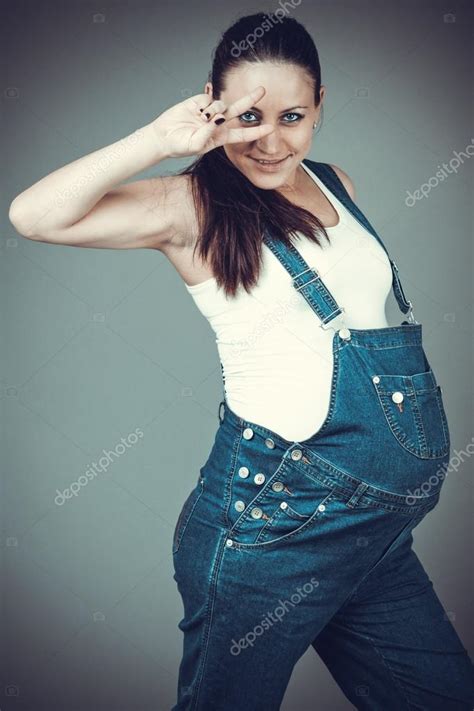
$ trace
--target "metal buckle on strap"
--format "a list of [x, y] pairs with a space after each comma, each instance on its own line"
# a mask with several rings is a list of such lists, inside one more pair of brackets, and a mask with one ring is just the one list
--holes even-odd
[[[321, 277], [314, 268], [310, 267], [304, 270], [294, 277], [293, 282], [294, 288], [298, 291], [304, 286], [318, 279], [321, 279]], [[340, 328], [342, 324], [337, 324], [337, 320], [342, 317], [342, 319], [345, 312], [344, 307], [339, 307], [340, 313], [335, 317], [328, 323], [320, 322], [319, 326], [325, 330], [331, 329], [335, 330]], [[308, 271], [313, 273], [315, 276], [300, 286], [296, 286], [295, 281], [296, 283], [297, 278]]]
[[[294, 288], [298, 291], [305, 286], [310, 283], [318, 279], [321, 279], [320, 275], [318, 274], [314, 268], [310, 267], [309, 267], [298, 274], [293, 278], [293, 284]], [[312, 272], [315, 276], [311, 279], [307, 281], [300, 286], [296, 286], [296, 281], [300, 276], [308, 271]]]
[[413, 302], [409, 301], [409, 309], [407, 313], [407, 321], [412, 324], [418, 324], [418, 322], [415, 318], [414, 316], [412, 303]]
[[[342, 312], [332, 319], [327, 323], [321, 321], [319, 325], [323, 330], [333, 329], [334, 330], [338, 330], [342, 327], [345, 327], [344, 320], [345, 308], [340, 306], [339, 309]], [[338, 323], [338, 319], [342, 319], [342, 323]]]
[[[409, 309], [407, 313], [407, 319], [408, 323], [413, 324], [418, 324], [419, 322], [415, 319], [413, 311], [413, 307], [412, 303], [409, 299], [407, 302], [409, 305]], [[396, 264], [392, 259], [391, 261], [393, 265], [393, 266], [397, 272], [399, 274], [399, 270]], [[399, 283], [399, 287], [402, 291], [402, 297], [403, 295], [406, 301], [406, 298], [403, 293], [403, 289]]]

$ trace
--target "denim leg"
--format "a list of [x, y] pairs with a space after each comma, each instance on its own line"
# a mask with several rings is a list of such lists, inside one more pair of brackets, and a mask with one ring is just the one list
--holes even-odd
[[474, 670], [469, 656], [434, 590], [433, 585], [416, 554], [411, 547], [413, 539], [411, 534], [406, 540], [371, 571], [312, 644], [347, 697], [358, 709], [367, 710], [471, 711], [474, 706]]

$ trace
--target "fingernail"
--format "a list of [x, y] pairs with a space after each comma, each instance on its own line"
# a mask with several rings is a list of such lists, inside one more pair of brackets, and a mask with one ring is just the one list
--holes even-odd
[[210, 117], [210, 113], [206, 112], [205, 115], [209, 120]]
[[225, 118], [221, 117], [215, 120], [215, 124], [219, 124], [218, 125], [222, 124], [225, 120]]
[[200, 108], [199, 111], [202, 112], [203, 112], [203, 108]]

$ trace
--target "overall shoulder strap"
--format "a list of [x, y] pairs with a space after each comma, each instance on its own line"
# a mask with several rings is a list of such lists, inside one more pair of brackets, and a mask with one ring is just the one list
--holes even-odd
[[353, 216], [368, 232], [374, 236], [387, 254], [392, 270], [392, 285], [395, 297], [401, 311], [405, 314], [410, 311], [410, 318], [412, 310], [412, 304], [406, 297], [400, 280], [398, 267], [391, 258], [389, 253], [378, 233], [370, 223], [366, 217], [352, 199], [342, 182], [334, 170], [329, 164], [310, 160], [304, 158], [303, 163], [308, 166], [346, 208]]

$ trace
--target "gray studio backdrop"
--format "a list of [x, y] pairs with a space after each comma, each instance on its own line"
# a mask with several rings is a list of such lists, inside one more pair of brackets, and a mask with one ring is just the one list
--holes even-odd
[[[36, 243], [19, 236], [6, 217], [12, 197], [56, 168], [132, 133], [170, 106], [204, 89], [212, 50], [221, 32], [239, 15], [257, 11], [274, 12], [284, 4], [160, 2], [12, 3], [5, 7], [2, 47], [8, 65], [3, 80], [3, 201], [2, 268], [3, 572], [1, 711], [163, 711], [173, 706], [182, 641], [177, 625], [184, 611], [172, 574], [172, 532], [181, 506], [210, 450], [218, 424], [217, 406], [223, 390], [214, 336], [172, 266], [161, 253], [147, 250], [82, 249]], [[463, 642], [472, 654], [473, 640], [469, 628], [472, 505], [469, 498], [472, 443], [472, 213], [472, 140], [470, 38], [472, 15], [467, 2], [334, 2], [301, 0], [286, 11], [307, 26], [319, 48], [326, 94], [324, 122], [308, 157], [337, 164], [354, 179], [359, 205], [382, 235], [397, 264], [423, 330], [425, 348], [443, 389], [455, 453], [439, 506], [415, 531], [415, 546]], [[311, 648], [297, 664], [282, 707], [283, 711], [341, 711], [352, 708]], [[134, 178], [170, 174], [192, 160], [168, 161]], [[72, 499], [61, 501], [58, 493], [83, 481], [88, 469], [97, 473]], [[386, 312], [391, 326], [401, 321], [393, 295]], [[408, 198], [424, 186], [424, 197]]]

